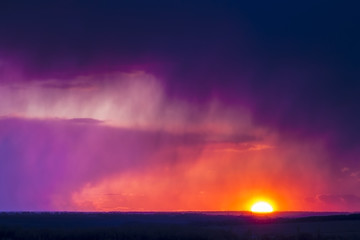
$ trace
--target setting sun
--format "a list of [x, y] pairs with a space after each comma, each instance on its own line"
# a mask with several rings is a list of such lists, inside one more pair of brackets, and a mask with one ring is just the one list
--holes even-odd
[[262, 201], [258, 202], [256, 202], [256, 203], [252, 205], [251, 210], [251, 212], [260, 213], [269, 213], [273, 212], [273, 208], [269, 203]]

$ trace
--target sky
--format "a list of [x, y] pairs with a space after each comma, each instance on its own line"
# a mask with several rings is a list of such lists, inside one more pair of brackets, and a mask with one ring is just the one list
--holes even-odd
[[360, 111], [360, 33], [359, 4], [354, 1], [139, 1], [14, 1], [2, 0], [0, 7], [0, 211], [247, 211], [258, 199], [270, 202], [276, 211], [360, 211]]

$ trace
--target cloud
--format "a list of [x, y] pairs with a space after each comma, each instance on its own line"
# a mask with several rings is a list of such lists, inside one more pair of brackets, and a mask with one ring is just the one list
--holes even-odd
[[[65, 120], [33, 120], [17, 118], [2, 118], [0, 126], [0, 153], [2, 157], [0, 165], [0, 174], [1, 178], [0, 191], [8, 193], [0, 200], [1, 210], [42, 210], [67, 209], [71, 206], [68, 197], [75, 191], [80, 189], [87, 184], [94, 184], [103, 179], [130, 171], [138, 171], [160, 165], [164, 167], [181, 164], [179, 161], [196, 159], [200, 147], [188, 145], [190, 144], [183, 135], [178, 136], [164, 132], [117, 128], [94, 124], [80, 124]], [[179, 159], [184, 153], [187, 157]], [[187, 150], [182, 154], [181, 149]]]
[[83, 124], [98, 124], [103, 123], [103, 121], [95, 120], [97, 119], [87, 118], [74, 118], [67, 120], [74, 123]]
[[[230, 105], [215, 96], [201, 104], [186, 98], [175, 98], [167, 92], [166, 84], [153, 75], [143, 72], [123, 73], [115, 73], [82, 75], [68, 80], [64, 86], [61, 79], [34, 79], [3, 82], [0, 89], [3, 99], [0, 103], [0, 153], [3, 157], [1, 172], [4, 182], [12, 181], [11, 185], [0, 184], [0, 190], [9, 191], [8, 197], [1, 199], [0, 206], [6, 210], [100, 210], [123, 209], [169, 210], [173, 209], [194, 210], [202, 208], [209, 210], [242, 210], [247, 208], [245, 203], [258, 196], [269, 196], [279, 201], [279, 209], [290, 210], [302, 206], [304, 210], [314, 209], [312, 204], [301, 206], [303, 197], [337, 188], [337, 182], [331, 171], [332, 165], [327, 165], [328, 154], [325, 141], [320, 137], [306, 140], [293, 138], [254, 122], [251, 109], [242, 105]], [[352, 192], [355, 188], [350, 184], [346, 192]], [[144, 198], [150, 199], [145, 205]], [[126, 187], [129, 182], [135, 183]]]
[[50, 81], [46, 81], [48, 82], [41, 83], [40, 86], [46, 88], [51, 88], [69, 90], [73, 89], [76, 90], [84, 90], [88, 91], [90, 90], [94, 90], [95, 86], [92, 84], [88, 82], [64, 82]]
[[[207, 192], [207, 199], [216, 199], [210, 207], [244, 209], [235, 202], [245, 202], [254, 195], [270, 194], [281, 203], [281, 209], [323, 209], [320, 203], [336, 201], [347, 194], [359, 195], [359, 166], [360, 144], [358, 135], [360, 116], [357, 111], [359, 101], [358, 40], [356, 16], [358, 8], [329, 3], [326, 7], [314, 4], [268, 4], [269, 11], [255, 11], [257, 3], [208, 3], [206, 9], [199, 4], [168, 4], [162, 7], [149, 1], [144, 4], [103, 2], [88, 5], [85, 12], [82, 4], [59, 1], [53, 4], [7, 3], [5, 8], [0, 8], [0, 25], [0, 88], [1, 190], [7, 193], [0, 206], [6, 209], [54, 209], [54, 206], [73, 207], [71, 196], [76, 193], [79, 201], [84, 202], [82, 193], [125, 183], [127, 179], [136, 179], [146, 187], [146, 178], [154, 185], [167, 179], [157, 196], [164, 197], [179, 184], [185, 189], [181, 196]], [[321, 193], [329, 193], [313, 205], [303, 205], [300, 199]], [[151, 174], [151, 167], [166, 165]], [[163, 206], [165, 203], [153, 203], [147, 207]], [[89, 201], [81, 206], [94, 207], [94, 203]], [[187, 207], [185, 198], [177, 206]], [[116, 206], [120, 209], [130, 207], [124, 205]], [[126, 197], [120, 190], [119, 196]], [[169, 202], [176, 202], [174, 196]], [[185, 184], [190, 179], [193, 184]]]
[[352, 207], [356, 206], [360, 206], [360, 197], [356, 195], [352, 194], [336, 195], [338, 194], [322, 194], [324, 195], [319, 195], [318, 194], [317, 199], [324, 203], [328, 204], [337, 205], [344, 205]]
[[[0, 190], [8, 194], [0, 199], [1, 210], [112, 210], [117, 209], [140, 210], [172, 210], [176, 209], [191, 210], [242, 209], [246, 208], [240, 201], [246, 201], [254, 195], [265, 194], [276, 197], [288, 195], [289, 183], [295, 192], [302, 192], [302, 185], [309, 184], [297, 167], [301, 162], [297, 162], [292, 158], [291, 164], [295, 167], [282, 170], [282, 166], [291, 159], [291, 155], [299, 155], [299, 150], [283, 156], [274, 148], [253, 147], [268, 144], [269, 140], [243, 141], [237, 143], [221, 142], [212, 142], [207, 139], [224, 139], [224, 136], [217, 137], [213, 133], [204, 134], [183, 132], [177, 133], [158, 130], [113, 127], [105, 124], [94, 124], [92, 120], [70, 121], [66, 119], [32, 119], [18, 118], [0, 118], [0, 153], [2, 157], [0, 172], [1, 179]], [[273, 184], [278, 186], [276, 190], [272, 189]], [[238, 151], [228, 151], [229, 147]], [[287, 176], [281, 173], [287, 170]]]
[[194, 104], [186, 99], [175, 99], [167, 95], [163, 82], [159, 80], [153, 75], [142, 72], [125, 73], [113, 72], [114, 73], [82, 75], [66, 81], [61, 79], [23, 80], [3, 82], [0, 86], [0, 93], [3, 99], [0, 103], [0, 116], [16, 116], [28, 118], [47, 119], [55, 118], [66, 119], [93, 119], [112, 126], [149, 129], [163, 129], [167, 131], [180, 132], [186, 131], [199, 134], [212, 133], [216, 137], [208, 141], [232, 141], [236, 142], [247, 141], [251, 138], [260, 138], [261, 133], [254, 135], [250, 114], [245, 108], [232, 109], [223, 105], [215, 98], [202, 106]]

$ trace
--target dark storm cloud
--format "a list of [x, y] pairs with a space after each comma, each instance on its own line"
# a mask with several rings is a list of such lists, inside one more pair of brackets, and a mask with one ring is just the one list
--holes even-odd
[[[171, 136], [165, 133], [113, 128], [93, 124], [93, 120], [88, 119], [82, 120], [80, 126], [78, 120], [42, 120], [32, 120], [17, 118], [1, 118], [0, 123], [0, 192], [4, 193], [0, 200], [0, 210], [48, 210], [56, 208], [67, 209], [71, 199], [71, 193], [89, 183], [94, 183], [100, 179], [136, 169], [146, 169], [154, 166], [156, 161], [163, 166], [176, 164], [177, 156], [182, 156], [176, 148], [190, 143], [186, 140], [192, 136]], [[194, 148], [186, 154], [193, 156], [199, 153]], [[57, 202], [56, 198], [66, 202]], [[54, 202], [60, 206], [54, 206]], [[157, 158], [153, 159], [155, 154]]]
[[[61, 75], [73, 74], [80, 71], [89, 71], [95, 66], [98, 71], [114, 68], [130, 68], [134, 65], [153, 61], [168, 62], [169, 91], [192, 98], [206, 98], [215, 93], [230, 101], [236, 101], [245, 95], [250, 97], [256, 106], [256, 113], [261, 117], [267, 116], [267, 120], [283, 126], [310, 127], [314, 130], [342, 125], [345, 131], [350, 133], [348, 126], [356, 127], [359, 119], [356, 106], [358, 101], [359, 57], [360, 52], [358, 28], [359, 24], [355, 4], [338, 4], [326, 1], [306, 1], [290, 3], [283, 1], [247, 3], [226, 2], [176, 3], [137, 1], [130, 3], [121, 3], [117, 1], [94, 1], [56, 2], [36, 1], [32, 2], [20, 1], [1, 1], [0, 50], [6, 54], [17, 54], [26, 62], [29, 72], [36, 75], [46, 74]], [[355, 137], [349, 136], [349, 145]]]
[[[217, 1], [206, 2], [134, 1], [127, 3], [116, 1], [76, 1], [72, 2], [24, 1], [2, 1], [0, 7], [0, 57], [20, 65], [29, 78], [59, 77], [66, 81], [71, 75], [118, 70], [143, 70], [162, 77], [168, 97], [185, 99], [199, 105], [215, 97], [227, 105], [234, 107], [244, 105], [251, 109], [256, 123], [278, 130], [284, 135], [301, 139], [323, 137], [328, 141], [328, 149], [333, 155], [332, 159], [342, 159], [356, 164], [357, 155], [348, 153], [359, 149], [359, 142], [360, 62], [358, 2], [314, 1], [260, 1], [249, 3], [234, 1], [221, 2]], [[47, 87], [67, 88], [76, 87], [73, 83], [66, 82]]]

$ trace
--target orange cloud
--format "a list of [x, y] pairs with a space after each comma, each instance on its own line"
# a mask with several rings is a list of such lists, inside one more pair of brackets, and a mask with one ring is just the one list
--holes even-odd
[[[211, 211], [224, 210], [228, 211], [249, 210], [252, 203], [258, 199], [270, 201], [276, 210], [313, 210], [311, 204], [306, 204], [305, 196], [316, 191], [317, 180], [312, 178], [307, 174], [314, 173], [317, 169], [309, 164], [307, 170], [299, 169], [294, 159], [288, 159], [293, 154], [301, 153], [294, 150], [285, 157], [277, 148], [261, 147], [255, 148], [250, 144], [246, 150], [243, 146], [241, 151], [228, 151], [229, 146], [222, 144], [214, 149], [213, 143], [208, 145], [193, 159], [179, 159], [178, 163], [167, 165], [156, 165], [137, 171], [132, 171], [108, 178], [93, 184], [88, 184], [72, 195], [73, 207], [78, 210], [95, 211], [162, 211], [185, 210], [189, 211], [204, 210]], [[183, 154], [180, 158], [186, 158], [187, 154]], [[304, 158], [310, 157], [303, 153]], [[293, 160], [294, 167], [290, 165]]]

